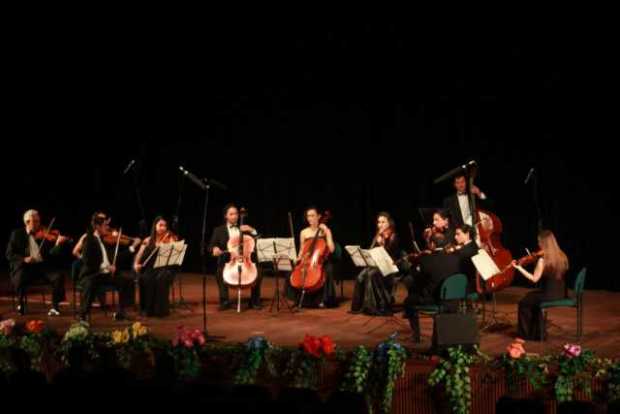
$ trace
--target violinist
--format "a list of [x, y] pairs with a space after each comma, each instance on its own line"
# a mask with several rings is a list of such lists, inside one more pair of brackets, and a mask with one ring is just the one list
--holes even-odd
[[82, 290], [82, 299], [80, 303], [80, 319], [85, 320], [90, 310], [94, 299], [101, 287], [112, 286], [119, 292], [119, 310], [112, 315], [115, 320], [121, 320], [126, 319], [125, 308], [131, 303], [134, 284], [132, 279], [115, 274], [117, 270], [118, 249], [121, 239], [117, 235], [117, 245], [111, 245], [104, 243], [104, 239], [110, 237], [111, 231], [109, 225], [109, 219], [104, 215], [97, 213], [92, 216], [90, 229], [83, 242], [81, 259], [82, 263], [78, 280]]
[[[122, 234], [119, 244], [119, 252], [117, 266], [117, 270], [115, 276], [133, 280], [132, 269], [133, 260], [131, 256], [136, 252], [141, 242], [140, 238], [133, 238]], [[82, 255], [84, 243], [88, 235], [92, 230], [89, 225], [86, 233], [83, 234], [73, 248], [72, 254], [75, 258], [72, 264], [71, 276], [75, 283], [78, 281], [79, 276], [83, 262], [82, 261]], [[115, 246], [120, 231], [111, 229], [102, 240], [108, 248]], [[99, 211], [93, 215], [110, 224], [112, 219], [105, 212]], [[126, 305], [130, 306], [135, 304], [135, 285], [132, 285], [130, 297], [129, 301]], [[98, 296], [98, 300], [102, 307], [105, 306], [105, 301], [106, 297], [105, 292], [99, 292]]]
[[419, 265], [415, 267], [413, 276], [414, 280], [414, 285], [405, 301], [405, 316], [409, 319], [413, 334], [414, 341], [419, 343], [420, 339], [419, 321], [417, 312], [414, 307], [418, 305], [433, 305], [439, 303], [441, 283], [447, 278], [461, 271], [461, 257], [457, 254], [447, 254], [445, 249], [449, 242], [443, 233], [438, 232], [432, 235], [429, 241], [429, 250], [433, 253], [423, 255], [419, 257]]
[[[447, 245], [454, 241], [454, 230], [450, 220], [450, 215], [448, 210], [443, 210], [437, 209], [433, 214], [433, 223], [431, 227], [425, 229], [424, 233], [424, 237], [427, 243], [427, 247], [429, 245], [429, 241], [432, 235], [438, 233], [443, 234]], [[443, 247], [445, 246], [438, 246], [435, 248]]]
[[140, 308], [142, 313], [150, 317], [163, 317], [168, 316], [170, 312], [169, 293], [171, 284], [177, 271], [172, 266], [162, 267], [155, 269], [154, 265], [156, 258], [158, 249], [161, 245], [178, 241], [178, 237], [170, 231], [167, 220], [159, 215], [154, 221], [152, 227], [150, 236], [144, 240], [134, 260], [134, 269], [139, 278], [140, 294]]
[[[384, 277], [377, 267], [367, 267], [362, 270], [356, 279], [351, 307], [351, 313], [364, 313], [372, 315], [391, 315], [393, 302], [392, 289], [394, 282], [393, 275], [388, 275]], [[386, 212], [381, 212], [377, 215], [376, 222], [377, 232], [372, 243], [371, 248], [382, 246], [384, 247], [392, 259], [397, 260], [399, 253], [399, 244], [398, 237], [395, 231], [395, 224], [390, 214]]]
[[[453, 181], [453, 185], [456, 192], [451, 196], [444, 199], [444, 208], [448, 210], [454, 225], [466, 224], [472, 227], [473, 231], [472, 235], [475, 236], [474, 222], [469, 200], [467, 176], [462, 172], [454, 177]], [[472, 185], [471, 190], [471, 194], [477, 198], [479, 205], [482, 200], [482, 202], [488, 202], [487, 196], [477, 186]]]
[[[232, 204], [228, 204], [224, 208], [223, 212], [224, 216], [224, 224], [214, 229], [209, 246], [209, 250], [212, 255], [217, 258], [217, 266], [216, 279], [218, 284], [219, 294], [219, 310], [225, 310], [230, 309], [231, 305], [229, 298], [228, 288], [223, 279], [223, 273], [225, 265], [230, 259], [230, 252], [227, 251], [229, 240], [233, 238], [239, 238], [241, 234], [246, 235], [246, 234], [255, 238], [259, 235], [254, 228], [248, 225], [239, 226], [239, 211], [236, 205]], [[261, 287], [262, 277], [259, 272], [257, 280], [252, 289], [250, 303], [250, 307], [258, 310], [262, 309], [261, 300]]]
[[25, 312], [25, 306], [24, 301], [27, 288], [38, 280], [43, 280], [52, 286], [53, 291], [52, 298], [52, 308], [48, 311], [49, 316], [60, 316], [59, 304], [65, 298], [64, 275], [50, 269], [48, 259], [59, 254], [62, 246], [68, 239], [58, 233], [53, 242], [50, 239], [51, 231], [42, 227], [39, 213], [35, 210], [28, 210], [23, 214], [24, 228], [13, 230], [6, 251], [6, 257], [10, 265], [10, 276], [18, 297], [18, 311], [22, 316]]
[[[300, 247], [299, 256], [297, 262], [301, 263], [303, 246], [309, 243], [318, 235], [318, 238], [324, 240], [327, 247], [327, 254], [329, 255], [323, 265], [325, 276], [323, 286], [312, 292], [305, 291], [302, 306], [307, 307], [331, 308], [337, 306], [336, 292], [334, 278], [334, 263], [332, 258], [332, 254], [336, 250], [336, 246], [331, 229], [323, 222], [323, 217], [316, 206], [306, 208], [304, 216], [308, 226], [300, 232]], [[287, 283], [287, 296], [292, 300], [299, 304], [301, 290], [292, 288], [289, 280]]]
[[548, 230], [542, 230], [538, 236], [538, 243], [542, 253], [535, 255], [536, 263], [533, 274], [526, 270], [519, 262], [523, 263], [526, 260], [513, 261], [511, 265], [534, 284], [542, 279], [543, 285], [542, 289], [530, 292], [518, 303], [518, 337], [530, 340], [540, 340], [541, 317], [540, 302], [561, 299], [566, 297], [565, 275], [569, 267], [569, 262], [565, 253], [561, 250], [553, 233]]
[[472, 239], [472, 227], [466, 224], [456, 226], [455, 237], [456, 244], [452, 249], [448, 249], [448, 254], [457, 254], [460, 259], [460, 272], [466, 275], [468, 279], [467, 290], [469, 294], [475, 291], [476, 283], [476, 270], [471, 259], [474, 256], [479, 253], [479, 247]]

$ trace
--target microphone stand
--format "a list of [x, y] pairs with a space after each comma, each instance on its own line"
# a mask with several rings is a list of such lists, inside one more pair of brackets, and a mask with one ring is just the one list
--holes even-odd
[[[184, 183], [183, 177], [180, 177], [179, 187], [179, 191], [176, 210], [173, 217], [172, 226], [173, 231], [177, 234], [180, 234], [179, 229], [179, 218], [181, 209]], [[185, 300], [183, 294], [183, 279], [180, 273], [177, 277], [178, 282], [179, 294], [179, 299], [177, 303], [173, 290], [173, 305], [176, 306], [181, 307], [191, 312], [193, 311], [191, 307]]]
[[180, 169], [186, 177], [196, 184], [201, 189], [205, 192], [202, 220], [201, 239], [200, 247], [202, 278], [202, 300], [203, 322], [203, 331], [206, 337], [209, 337], [207, 327], [207, 247], [206, 236], [207, 218], [209, 199], [209, 193], [212, 182], [216, 186], [226, 190], [226, 186], [214, 180], [204, 179], [206, 178], [200, 179], [181, 167]]

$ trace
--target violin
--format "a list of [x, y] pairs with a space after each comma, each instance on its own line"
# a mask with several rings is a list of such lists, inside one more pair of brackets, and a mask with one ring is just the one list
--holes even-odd
[[121, 233], [119, 242], [119, 230], [115, 229], [111, 229], [102, 239], [103, 242], [107, 244], [114, 245], [119, 244], [124, 246], [128, 246], [134, 243], [135, 238], [126, 235]]
[[46, 227], [40, 227], [33, 235], [36, 240], [46, 241], [51, 242], [56, 242], [59, 237], [65, 237], [69, 243], [73, 241], [72, 238], [61, 234], [59, 230], [55, 229], [50, 229]]
[[371, 247], [372, 248], [378, 245], [380, 246], [384, 246], [386, 242], [387, 241], [391, 239], [394, 234], [394, 230], [390, 227], [382, 231], [377, 232], [372, 244]]
[[251, 288], [256, 282], [258, 274], [256, 265], [252, 260], [252, 254], [255, 248], [255, 242], [254, 238], [248, 235], [244, 235], [240, 228], [243, 226], [244, 219], [247, 215], [247, 210], [241, 207], [240, 213], [239, 236], [230, 238], [227, 245], [227, 249], [230, 253], [230, 260], [225, 266], [223, 272], [223, 279], [226, 284], [237, 288], [237, 295], [238, 301], [237, 308], [237, 312], [241, 312], [241, 288]]
[[[319, 227], [313, 237], [305, 240], [301, 250], [300, 259], [290, 276], [290, 283], [293, 288], [300, 289], [304, 292], [315, 292], [323, 287], [326, 278], [323, 264], [327, 259], [330, 253], [326, 240], [319, 237], [321, 233], [321, 229]], [[331, 218], [331, 212], [325, 211], [321, 216], [319, 224], [326, 224]], [[303, 299], [303, 294], [300, 300], [300, 304]]]
[[544, 256], [544, 251], [541, 250], [536, 252], [528, 254], [529, 255], [520, 258], [516, 261], [518, 266], [525, 266], [536, 262], [539, 258], [543, 258]]
[[165, 233], [160, 235], [156, 235], [155, 240], [155, 244], [157, 245], [162, 244], [171, 243], [175, 242], [179, 240], [179, 237], [174, 233], [170, 231], [168, 231]]

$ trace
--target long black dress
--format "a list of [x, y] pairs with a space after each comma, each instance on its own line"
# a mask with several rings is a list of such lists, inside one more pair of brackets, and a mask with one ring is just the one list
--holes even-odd
[[[379, 269], [375, 267], [369, 267], [363, 269], [356, 278], [351, 307], [351, 313], [363, 313], [371, 315], [388, 315], [392, 314], [392, 305], [394, 301], [392, 293], [394, 282], [394, 274], [383, 276]], [[384, 247], [392, 259], [397, 260], [399, 252], [399, 243], [397, 235], [393, 234], [383, 247]]]
[[[170, 308], [169, 295], [171, 283], [173, 282], [177, 269], [173, 266], [168, 266], [154, 269], [155, 257], [152, 257], [145, 266], [139, 278], [140, 294], [140, 308], [142, 313], [150, 317], [164, 317], [170, 315]], [[142, 257], [145, 259], [150, 257], [156, 247], [155, 243], [150, 243], [145, 249]], [[154, 252], [153, 256], [158, 254]]]
[[[543, 284], [542, 288], [528, 293], [519, 303], [518, 308], [518, 334], [521, 338], [529, 340], [540, 340], [541, 317], [540, 302], [562, 299], [566, 297], [566, 288], [563, 275], [559, 277], [553, 273], [549, 272], [544, 272], [541, 278]], [[547, 335], [545, 331], [543, 338]]]

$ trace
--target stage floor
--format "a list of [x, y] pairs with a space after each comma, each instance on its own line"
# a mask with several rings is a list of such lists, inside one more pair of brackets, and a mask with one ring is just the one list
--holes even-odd
[[[317, 335], [329, 335], [339, 346], [350, 347], [359, 345], [374, 346], [395, 331], [399, 331], [401, 342], [408, 347], [423, 352], [429, 349], [432, 330], [432, 318], [421, 317], [422, 342], [416, 345], [411, 339], [411, 330], [407, 321], [398, 313], [393, 317], [376, 317], [349, 314], [353, 281], [344, 281], [344, 296], [336, 309], [304, 309], [300, 312], [292, 313], [285, 307], [276, 312], [269, 311], [274, 289], [274, 279], [266, 278], [263, 282], [263, 309], [259, 311], [246, 309], [249, 291], [242, 292], [242, 312], [237, 314], [236, 309], [218, 311], [217, 287], [213, 277], [207, 277], [207, 325], [209, 334], [222, 342], [240, 342], [254, 335], [263, 335], [277, 345], [297, 345], [306, 334]], [[584, 333], [580, 343], [603, 357], [620, 357], [620, 293], [604, 291], [586, 291], [584, 299]], [[131, 321], [139, 320], [150, 328], [155, 335], [173, 338], [177, 327], [181, 325], [191, 328], [202, 328], [202, 280], [199, 274], [183, 274], [183, 296], [189, 307], [175, 307], [169, 317], [163, 319], [140, 317], [132, 310], [129, 314]], [[516, 335], [517, 303], [528, 290], [524, 288], [512, 287], [497, 294], [497, 319], [510, 325], [496, 332], [480, 332], [481, 350], [492, 355], [501, 354]], [[552, 309], [549, 313], [549, 338], [545, 343], [531, 342], [525, 345], [528, 352], [556, 352], [563, 344], [576, 342], [576, 317], [574, 309]], [[11, 298], [4, 293], [0, 298], [0, 317], [19, 320], [42, 319], [51, 326], [62, 331], [74, 321], [71, 303], [66, 303], [61, 307], [62, 316], [50, 318], [47, 314], [48, 305], [42, 304], [41, 294], [29, 295], [29, 314], [22, 317], [12, 310]], [[92, 325], [95, 330], [108, 331], [126, 326], [129, 322], [115, 322], [96, 307], [92, 314]], [[401, 284], [397, 293], [397, 303], [401, 305], [407, 293]], [[491, 315], [491, 302], [486, 307], [488, 320]], [[69, 288], [66, 294], [70, 300], [72, 296]], [[231, 298], [236, 298], [236, 292], [231, 290]]]

